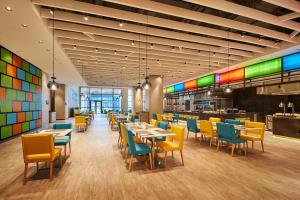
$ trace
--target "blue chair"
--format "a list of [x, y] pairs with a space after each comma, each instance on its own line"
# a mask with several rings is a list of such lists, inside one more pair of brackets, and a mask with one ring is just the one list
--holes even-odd
[[188, 118], [187, 121], [187, 128], [188, 132], [187, 134], [187, 138], [188, 140], [189, 132], [191, 132], [195, 133], [195, 141], [197, 138], [197, 133], [201, 132], [199, 131], [201, 130], [197, 127], [197, 123], [196, 119]]
[[229, 119], [225, 119], [224, 123], [235, 125], [239, 125], [240, 124], [240, 120]]
[[157, 114], [155, 113], [152, 114], [152, 119], [157, 120]]
[[[164, 122], [160, 122], [162, 121], [158, 122], [158, 128], [160, 128], [166, 130], [168, 129], [168, 124]], [[161, 137], [156, 137], [155, 140], [157, 142], [161, 142], [166, 140], [166, 137], [164, 136], [159, 136]]]
[[178, 125], [179, 119], [179, 114], [177, 113], [175, 113], [171, 122], [173, 123], [177, 123]]
[[[55, 146], [64, 146], [64, 154], [66, 158], [66, 145], [69, 144], [69, 151], [71, 154], [71, 143], [72, 131], [71, 131], [65, 136], [68, 136], [68, 138], [66, 137], [59, 139], [61, 138], [55, 138], [54, 143]], [[72, 124], [70, 123], [57, 123], [53, 124], [53, 129], [72, 129]]]
[[131, 168], [133, 156], [138, 155], [144, 155], [148, 154], [149, 156], [150, 166], [152, 170], [152, 159], [151, 152], [152, 154], [151, 148], [147, 146], [147, 145], [143, 143], [138, 143], [137, 145], [134, 141], [134, 137], [133, 134], [130, 130], [126, 129], [126, 133], [128, 148], [128, 152], [126, 152], [126, 156], [125, 160], [127, 164], [127, 157], [128, 153], [131, 155], [130, 160], [129, 167], [129, 171], [131, 171]]
[[243, 143], [243, 148], [246, 156], [246, 153], [245, 144], [247, 144], [246, 140], [239, 138], [239, 134], [237, 134], [233, 124], [221, 123], [216, 123], [217, 127], [218, 141], [217, 150], [219, 150], [219, 147], [220, 141], [224, 141], [230, 144], [232, 144], [232, 150], [231, 155], [233, 156], [234, 151], [236, 144], [240, 144]]

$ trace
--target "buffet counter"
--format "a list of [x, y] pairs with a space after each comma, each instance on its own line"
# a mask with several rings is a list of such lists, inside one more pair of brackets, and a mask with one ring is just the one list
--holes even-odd
[[[251, 112], [241, 113], [212, 113], [194, 112], [186, 112], [178, 111], [180, 112], [175, 112], [179, 114], [180, 118], [180, 119], [184, 120], [187, 118], [193, 118], [203, 120], [207, 120], [211, 117], [215, 117], [219, 118], [223, 121], [226, 119], [236, 119], [238, 118], [244, 120], [248, 120], [255, 121], [255, 117], [256, 113]], [[173, 113], [173, 111], [165, 111], [165, 113]]]
[[273, 134], [276, 135], [290, 137], [296, 138], [300, 138], [300, 119], [299, 117], [291, 116], [275, 116], [274, 114], [273, 119]]

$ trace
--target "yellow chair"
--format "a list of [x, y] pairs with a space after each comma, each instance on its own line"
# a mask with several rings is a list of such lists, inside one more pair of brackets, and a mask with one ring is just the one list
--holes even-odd
[[203, 138], [203, 136], [206, 137], [210, 138], [210, 148], [212, 144], [212, 141], [215, 137], [217, 140], [217, 134], [213, 127], [213, 125], [211, 121], [205, 120], [200, 120], [200, 135], [201, 133], [200, 144]]
[[[121, 149], [121, 153], [123, 149], [124, 146], [124, 150], [123, 155], [126, 152], [127, 148], [127, 139], [126, 132], [126, 128], [124, 124], [125, 123], [120, 123], [121, 132], [122, 138]], [[134, 142], [137, 143], [135, 144], [142, 143], [141, 139], [139, 137], [135, 136], [134, 138]]]
[[84, 128], [85, 132], [87, 129], [86, 117], [84, 116], [75, 116], [75, 125], [76, 129], [79, 129]]
[[161, 114], [157, 114], [157, 121], [163, 121], [163, 118]]
[[50, 180], [52, 179], [53, 167], [53, 163], [56, 158], [60, 158], [60, 168], [62, 165], [61, 148], [55, 148], [54, 145], [54, 138], [53, 134], [25, 134], [27, 135], [22, 135], [21, 140], [22, 138], [23, 157], [25, 166], [24, 171], [24, 181], [26, 181], [28, 166], [29, 163], [36, 163], [37, 165], [37, 172], [38, 170], [38, 163], [41, 162], [50, 162]]
[[209, 120], [210, 122], [215, 123], [221, 122], [221, 118], [210, 117]]
[[263, 143], [264, 137], [265, 127], [265, 123], [257, 122], [246, 121], [245, 123], [245, 127], [248, 128], [258, 128], [256, 129], [247, 129], [242, 133], [240, 135], [241, 138], [247, 140], [251, 141], [252, 143], [252, 152], [254, 148], [254, 142], [256, 141], [260, 141], [261, 143], [262, 150], [264, 153], [264, 147]]
[[117, 125], [117, 121], [115, 117], [113, 116], [112, 115], [111, 122], [111, 130], [115, 130], [114, 129]]
[[172, 120], [174, 116], [173, 113], [169, 113], [168, 112], [167, 117], [168, 120]]
[[151, 119], [150, 124], [156, 127], [158, 127], [158, 121], [153, 119]]
[[173, 133], [176, 135], [167, 138], [167, 141], [164, 141], [157, 143], [157, 146], [162, 149], [165, 153], [164, 163], [166, 167], [166, 162], [167, 152], [170, 151], [172, 152], [172, 158], [173, 156], [173, 151], [180, 151], [182, 161], [182, 165], [184, 165], [183, 154], [183, 150], [184, 138], [185, 128], [181, 126], [176, 125], [172, 125], [174, 126], [171, 126], [171, 133]]

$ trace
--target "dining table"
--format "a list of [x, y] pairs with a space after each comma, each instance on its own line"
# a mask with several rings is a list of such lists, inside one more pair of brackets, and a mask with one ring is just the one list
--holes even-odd
[[40, 134], [53, 134], [56, 140], [57, 139], [65, 139], [67, 137], [69, 138], [69, 136], [66, 136], [71, 132], [72, 132], [72, 129], [42, 129], [44, 130], [39, 130], [39, 131], [35, 133]]

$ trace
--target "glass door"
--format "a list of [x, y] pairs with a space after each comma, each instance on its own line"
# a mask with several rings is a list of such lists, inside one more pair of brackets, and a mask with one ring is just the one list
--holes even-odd
[[91, 105], [92, 111], [96, 114], [101, 114], [102, 112], [102, 101], [91, 101]]

